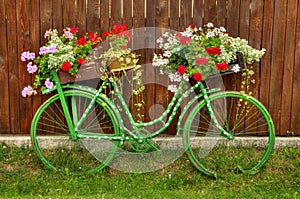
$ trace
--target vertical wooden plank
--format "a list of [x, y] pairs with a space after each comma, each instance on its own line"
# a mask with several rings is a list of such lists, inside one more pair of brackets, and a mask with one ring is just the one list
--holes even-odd
[[180, 10], [179, 4], [179, 0], [170, 0], [170, 14], [169, 25], [170, 29], [174, 30], [178, 30], [179, 28], [179, 8]]
[[217, 12], [216, 10], [217, 16], [217, 21], [216, 25], [220, 27], [221, 26], [226, 27], [227, 11], [226, 4], [227, 0], [217, 0], [217, 8], [216, 6]]
[[[99, 31], [99, 21], [100, 15], [99, 17], [100, 11], [100, 3], [102, 8], [102, 5], [105, 5], [107, 9], [106, 12], [108, 12], [108, 0], [101, 0], [99, 5], [99, 0], [88, 0], [87, 9], [87, 31], [90, 32], [95, 32]], [[103, 14], [104, 16], [104, 13], [101, 12], [101, 16]], [[101, 22], [101, 27], [102, 25], [102, 20]]]
[[41, 42], [41, 46], [42, 44], [43, 46], [46, 41], [46, 38], [45, 40], [44, 35], [45, 31], [50, 29], [51, 28], [52, 28], [52, 9], [52, 0], [40, 0], [40, 13], [43, 13], [40, 16], [40, 22], [41, 34], [40, 36], [42, 40]]
[[[52, 10], [53, 14], [52, 15], [53, 24], [53, 28], [57, 29], [60, 32], [58, 33], [62, 33], [63, 29], [65, 28], [64, 19], [63, 6], [64, 6], [63, 1], [64, 0], [53, 0], [52, 7], [53, 5]], [[40, 2], [43, 3], [43, 1]], [[50, 28], [49, 26], [48, 30]]]
[[273, 24], [274, 12], [275, 4], [275, 0], [264, 0], [264, 11], [263, 16], [264, 14], [263, 31], [263, 36], [262, 45], [265, 49], [266, 47], [266, 52], [262, 60], [261, 61], [261, 76], [263, 76], [263, 78], [261, 77], [259, 82], [261, 86], [259, 92], [260, 92], [259, 97], [260, 101], [267, 107], [267, 109], [272, 107], [269, 107], [269, 94], [270, 90], [271, 68], [271, 60], [272, 46]]
[[[29, 28], [29, 15], [28, 17], [29, 9], [29, 5], [27, 0], [18, 0], [17, 3], [16, 7], [17, 13], [17, 22], [18, 20], [17, 27], [18, 57], [21, 57], [20, 56], [23, 51], [27, 51], [29, 46], [30, 46], [30, 42], [29, 35], [30, 35]], [[20, 96], [20, 92], [18, 92], [20, 98], [19, 121], [21, 126], [20, 131], [21, 134], [27, 133], [30, 131], [30, 127], [32, 115], [32, 106], [31, 102], [32, 98], [28, 97], [24, 98]], [[19, 85], [20, 91], [24, 85], [31, 85], [31, 76], [28, 74], [26, 65], [20, 61], [18, 61], [19, 75], [19, 81], [20, 87]]]
[[296, 34], [295, 45], [296, 43], [295, 54], [294, 72], [293, 81], [293, 96], [291, 116], [291, 130], [295, 132], [295, 135], [300, 135], [300, 109], [300, 105], [299, 101], [300, 97], [300, 58], [300, 13], [300, 6], [298, 2], [298, 10]]
[[[239, 35], [240, 37], [248, 40], [249, 38], [250, 29], [250, 0], [242, 0], [240, 6], [240, 14], [239, 31]], [[256, 2], [253, 2], [251, 5], [253, 5], [256, 6]], [[251, 6], [252, 11], [255, 10], [256, 8], [252, 9], [254, 8]], [[252, 22], [255, 20], [251, 18]], [[259, 1], [263, 2], [261, 0]]]
[[123, 24], [127, 24], [128, 29], [131, 29], [132, 28], [133, 18], [132, 13], [133, 7], [132, 2], [133, 4], [132, 0], [123, 0], [123, 15], [122, 22]]
[[[148, 82], [152, 82], [155, 78], [154, 74], [154, 70], [153, 65], [149, 64], [148, 67], [144, 67], [143, 75], [143, 79], [145, 83], [146, 81], [147, 83], [145, 86], [145, 93], [144, 97], [145, 103], [145, 109], [144, 120], [147, 121], [151, 121], [151, 115], [149, 112], [150, 108], [155, 104], [155, 84], [147, 84], [149, 83]], [[146, 17], [145, 21], [146, 27], [155, 27], [156, 17], [156, 8], [158, 4], [158, 0], [154, 0], [154, 1], [150, 0], [146, 0]], [[150, 63], [152, 62], [153, 54], [155, 51], [155, 49], [146, 49], [147, 56], [145, 60], [145, 63]], [[151, 38], [150, 37], [148, 41], [147, 38], [145, 42], [150, 42]], [[152, 131], [154, 130], [152, 126], [149, 130]], [[153, 35], [154, 38], [157, 35]]]
[[[109, 7], [109, 0], [101, 0], [100, 3], [100, 33], [105, 32], [103, 31], [108, 31], [109, 29], [110, 24]], [[89, 10], [88, 12], [88, 20], [89, 18]], [[88, 5], [90, 4], [89, 2]]]
[[[63, 1], [63, 21], [64, 27], [72, 27], [76, 25], [76, 20], [78, 11], [77, 10], [77, 0], [70, 0], [66, 1]], [[55, 13], [54, 11], [53, 13]]]
[[8, 44], [7, 48], [8, 52], [8, 57], [9, 79], [9, 85], [10, 107], [10, 116], [11, 132], [12, 134], [19, 133], [20, 131], [20, 111], [19, 113], [20, 107], [20, 98], [19, 79], [18, 60], [19, 58], [17, 46], [18, 46], [17, 41], [17, 20], [16, 5], [16, 1], [12, 0], [10, 1], [6, 1], [7, 3], [7, 38]]
[[78, 29], [79, 27], [79, 34], [82, 35], [87, 32], [87, 15], [86, 8], [87, 4], [86, 6], [86, 1], [78, 0], [78, 5], [77, 9], [78, 13], [77, 20], [77, 24], [76, 22]]
[[286, 29], [286, 35], [285, 46], [284, 57], [285, 55], [284, 63], [283, 82], [283, 86], [282, 95], [283, 95], [281, 103], [282, 105], [282, 110], [284, 110], [281, 115], [280, 126], [280, 133], [284, 134], [288, 131], [290, 131], [291, 112], [292, 100], [292, 87], [293, 81], [292, 77], [294, 72], [295, 50], [296, 43], [295, 42], [296, 38], [297, 18], [297, 9], [299, 5], [297, 0], [288, 0], [287, 14]]
[[[263, 2], [260, 0], [251, 0], [250, 15], [251, 13], [249, 40], [249, 44], [253, 47], [257, 49], [261, 48], [262, 38], [262, 34], [263, 14]], [[258, 83], [257, 83], [253, 85], [252, 84], [250, 89], [253, 94], [254, 98], [258, 98], [258, 93], [259, 87]], [[254, 66], [253, 70], [255, 71], [255, 75], [252, 77], [256, 80], [258, 80], [260, 71], [259, 68], [260, 64], [258, 63], [254, 63], [253, 66]]]
[[216, 24], [217, 24], [217, 6], [216, 2], [218, 1], [215, 0], [205, 0], [204, 3], [204, 24], [211, 22], [211, 23]]
[[275, 0], [274, 28], [273, 34], [272, 47], [271, 75], [270, 90], [270, 94], [269, 98], [270, 106], [271, 107], [270, 112], [275, 122], [276, 126], [276, 132], [279, 132], [280, 128], [280, 119], [283, 109], [282, 111], [281, 101], [282, 99], [283, 77], [282, 77], [284, 65], [284, 54], [283, 54], [285, 47], [285, 38], [286, 40], [285, 34], [281, 34], [287, 31], [285, 26], [286, 20], [286, 16], [287, 0]]
[[122, 12], [121, 4], [121, 0], [111, 0], [111, 24], [121, 24]]
[[[36, 55], [38, 54], [40, 46], [41, 41], [40, 38], [40, 11], [39, 13], [40, 4], [39, 0], [31, 0], [30, 3], [30, 45], [31, 51], [36, 53]], [[35, 112], [41, 104], [41, 95], [39, 92], [39, 94], [33, 97], [32, 96], [33, 110], [33, 115]], [[32, 83], [34, 80], [34, 76], [32, 76]]]
[[230, 35], [234, 37], [238, 37], [239, 26], [238, 28], [240, 13], [240, 4], [241, 0], [228, 0], [227, 7], [228, 18], [227, 21], [227, 30]]
[[6, 3], [5, 1], [1, 1], [0, 6], [0, 28], [0, 41], [0, 53], [0, 88], [1, 86], [0, 93], [0, 101], [1, 99], [0, 108], [0, 134], [10, 133], [10, 124], [9, 117], [10, 119], [9, 109], [10, 103], [9, 94], [9, 86], [8, 75], [9, 77], [8, 71], [9, 73], [8, 66], [8, 57], [7, 42], [9, 42], [7, 33], [7, 9]]
[[196, 0], [195, 2], [194, 0], [193, 11], [193, 23], [198, 27], [199, 27], [203, 26], [203, 22], [204, 8], [204, 1], [206, 0]]
[[192, 0], [183, 0], [185, 1], [181, 1], [180, 10], [180, 29], [178, 30], [182, 31], [191, 24], [193, 23], [192, 12], [193, 14], [192, 5]]

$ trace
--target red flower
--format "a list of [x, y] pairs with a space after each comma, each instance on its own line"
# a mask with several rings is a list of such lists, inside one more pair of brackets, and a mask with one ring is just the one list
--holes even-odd
[[99, 35], [93, 32], [90, 33], [88, 33], [88, 37], [91, 42], [94, 43], [101, 41], [101, 38], [98, 36]]
[[217, 70], [228, 70], [228, 65], [225, 60], [224, 63], [216, 63], [216, 66]]
[[124, 50], [128, 49], [127, 48], [127, 46], [122, 46], [121, 48]]
[[185, 73], [186, 69], [187, 68], [183, 65], [180, 65], [177, 70], [179, 74], [183, 75]]
[[193, 29], [195, 28], [195, 25], [194, 24], [190, 24], [190, 26], [189, 27]]
[[202, 64], [203, 65], [208, 65], [208, 59], [206, 58], [197, 57], [196, 61], [196, 65], [199, 66]]
[[79, 38], [76, 42], [77, 45], [80, 46], [84, 46], [86, 43], [87, 45], [87, 43], [86, 39], [82, 37], [83, 38]]
[[80, 64], [84, 64], [85, 60], [84, 58], [78, 58], [77, 63]]
[[221, 48], [220, 47], [216, 47], [212, 48], [206, 47], [206, 52], [210, 55], [220, 55], [221, 53]]
[[107, 31], [105, 32], [103, 32], [102, 35], [104, 37], [106, 37], [110, 35], [112, 33]]
[[202, 77], [203, 77], [201, 73], [199, 72], [195, 73], [194, 72], [193, 78], [198, 82], [202, 81]]
[[176, 37], [180, 38], [178, 39], [182, 38], [182, 36], [180, 32], [177, 32], [176, 35]]
[[71, 33], [74, 33], [78, 31], [80, 29], [77, 27], [71, 27], [70, 30]]
[[181, 37], [180, 39], [180, 43], [183, 45], [188, 45], [190, 43], [191, 39], [192, 38], [186, 37]]
[[69, 62], [64, 62], [62, 65], [61, 69], [64, 71], [67, 71], [71, 69], [72, 67], [71, 63]]

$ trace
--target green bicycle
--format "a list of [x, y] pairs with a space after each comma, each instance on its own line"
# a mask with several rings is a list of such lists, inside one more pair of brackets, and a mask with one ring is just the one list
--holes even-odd
[[[154, 139], [164, 132], [170, 125], [183, 102], [187, 102], [182, 110], [178, 120], [176, 137], [181, 137], [183, 149], [187, 154], [190, 161], [198, 170], [210, 176], [215, 177], [225, 172], [244, 173], [254, 173], [259, 169], [263, 167], [270, 157], [273, 149], [275, 140], [274, 125], [271, 117], [265, 107], [256, 99], [240, 92], [228, 91], [221, 91], [217, 88], [208, 89], [203, 82], [198, 82], [182, 93], [183, 88], [188, 82], [183, 79], [166, 110], [162, 115], [152, 121], [144, 123], [135, 121], [114, 79], [110, 78], [102, 82], [98, 89], [74, 84], [61, 84], [57, 72], [52, 71], [56, 86], [43, 92], [48, 93], [54, 91], [58, 92], [44, 102], [37, 111], [32, 121], [31, 130], [31, 139], [39, 157], [46, 166], [55, 171], [82, 173], [92, 173], [100, 170], [116, 161], [122, 154], [119, 149], [140, 153], [148, 153], [161, 150]], [[117, 106], [111, 98], [103, 92], [108, 85], [112, 87], [121, 105]], [[146, 128], [158, 124], [162, 125], [156, 132], [149, 132]], [[194, 91], [198, 91], [194, 97], [189, 97]], [[221, 161], [225, 162], [220, 166]]]

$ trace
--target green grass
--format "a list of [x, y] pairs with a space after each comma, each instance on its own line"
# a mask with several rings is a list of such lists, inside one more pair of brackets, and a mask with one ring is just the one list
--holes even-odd
[[[132, 174], [124, 173], [108, 168], [95, 174], [78, 176], [78, 175], [56, 173], [51, 171], [44, 166], [38, 158], [33, 150], [27, 148], [9, 147], [0, 143], [0, 198], [110, 198], [206, 198], [300, 198], [300, 149], [286, 148], [275, 150], [271, 159], [263, 169], [255, 175], [250, 175], [236, 176], [230, 175], [216, 180], [205, 176], [196, 171], [184, 155], [178, 160], [164, 169], [155, 172], [140, 174]], [[226, 162], [220, 162], [221, 165]]]

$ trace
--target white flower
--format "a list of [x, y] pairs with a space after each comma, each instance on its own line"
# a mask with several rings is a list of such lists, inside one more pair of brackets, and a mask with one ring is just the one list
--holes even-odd
[[220, 27], [220, 31], [222, 32], [226, 32], [226, 29], [224, 27]]
[[236, 73], [240, 71], [240, 66], [237, 64], [235, 64], [231, 70]]
[[164, 56], [168, 58], [172, 56], [172, 52], [170, 51], [166, 51], [163, 53], [163, 57]]
[[213, 23], [207, 23], [206, 27], [207, 26], [209, 28], [213, 28], [214, 27]]
[[172, 73], [168, 74], [168, 75], [171, 82], [181, 82], [182, 78], [182, 76], [177, 73], [173, 74], [174, 73]]
[[178, 90], [177, 86], [175, 85], [168, 85], [168, 90], [174, 93]]

